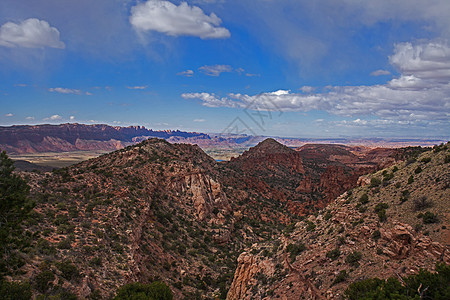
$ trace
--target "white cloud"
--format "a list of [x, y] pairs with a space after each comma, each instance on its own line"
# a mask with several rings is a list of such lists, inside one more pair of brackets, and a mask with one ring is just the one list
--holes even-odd
[[76, 89], [72, 89], [66, 88], [57, 87], [55, 88], [49, 88], [48, 91], [53, 92], [55, 92], [65, 94], [72, 94], [81, 95], [83, 92], [80, 90]]
[[374, 71], [369, 74], [372, 76], [379, 76], [390, 75], [391, 73], [391, 72], [387, 70], [383, 70], [379, 69], [379, 70]]
[[238, 103], [237, 102], [227, 98], [224, 98], [220, 99], [215, 96], [215, 94], [203, 93], [185, 93], [181, 95], [184, 99], [199, 99], [203, 101], [203, 105], [209, 107], [242, 107], [242, 105]]
[[411, 43], [402, 43], [395, 45], [395, 54], [389, 57], [390, 63], [400, 71], [404, 76], [413, 75], [418, 78], [426, 80], [431, 80], [441, 82], [450, 82], [450, 47], [447, 41], [438, 41], [436, 42], [424, 42], [414, 45]]
[[70, 121], [74, 121], [75, 120], [75, 116], [70, 116], [69, 120], [70, 118]]
[[56, 114], [51, 116], [43, 119], [46, 121], [50, 120], [51, 121], [55, 121], [62, 120], [62, 117], [60, 115]]
[[35, 118], [31, 116], [29, 116], [24, 119], [28, 120], [34, 120]]
[[204, 122], [207, 120], [203, 119], [195, 119], [192, 121], [197, 122]]
[[388, 82], [388, 86], [394, 89], [406, 89], [417, 90], [424, 89], [431, 86], [428, 83], [421, 79], [416, 77], [413, 75], [404, 75], [398, 78], [395, 78]]
[[140, 90], [147, 89], [148, 86], [127, 86], [127, 89], [133, 89]]
[[[370, 115], [389, 120], [437, 120], [448, 122], [450, 115], [450, 78], [445, 75], [450, 72], [450, 53], [447, 44], [437, 44], [433, 42], [428, 44], [422, 43], [414, 46], [407, 43], [396, 46], [394, 54], [390, 57], [391, 63], [403, 72], [399, 78], [395, 78], [383, 85], [363, 86], [328, 86], [318, 92], [305, 94], [282, 90], [254, 95], [236, 94], [231, 93], [226, 97], [219, 98], [215, 94], [205, 93], [193, 93], [181, 94], [184, 99], [200, 99], [206, 107], [247, 107], [254, 110], [291, 111], [301, 111], [322, 110], [336, 115], [351, 116]], [[356, 119], [354, 123], [361, 124], [361, 119]], [[307, 86], [304, 91], [311, 91]]]
[[11, 117], [14, 115], [12, 113], [8, 113], [4, 115], [7, 117]]
[[47, 21], [31, 18], [18, 24], [11, 22], [7, 22], [0, 27], [0, 46], [13, 47], [38, 48], [47, 47], [65, 49], [65, 44], [60, 41], [60, 33], [55, 27], [51, 27]]
[[155, 31], [163, 33], [172, 36], [195, 36], [203, 39], [230, 38], [230, 32], [225, 28], [219, 25], [223, 22], [213, 12], [209, 16], [204, 13], [202, 9], [196, 6], [190, 6], [184, 1], [178, 6], [168, 1], [150, 0], [144, 3], [140, 3], [131, 8], [130, 22], [135, 29], [140, 32]]
[[315, 89], [314, 87], [308, 86], [304, 86], [300, 88], [301, 91], [305, 93], [310, 93], [314, 91]]
[[190, 70], [186, 70], [178, 73], [176, 75], [180, 76], [191, 77], [194, 75], [194, 71], [189, 69]]
[[226, 72], [232, 72], [232, 67], [228, 65], [206, 65], [199, 68], [200, 71], [209, 76], [216, 76], [214, 77], [220, 76], [221, 73]]
[[234, 70], [240, 75], [244, 72], [246, 71], [242, 68], [238, 68]]

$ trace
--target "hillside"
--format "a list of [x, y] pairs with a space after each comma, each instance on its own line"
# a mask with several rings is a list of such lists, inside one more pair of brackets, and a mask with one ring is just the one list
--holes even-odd
[[[245, 249], [278, 239], [281, 233], [291, 230], [304, 217], [329, 203], [320, 185], [310, 190], [297, 189], [305, 178], [322, 179], [331, 165], [341, 167], [349, 173], [353, 170], [346, 157], [356, 158], [345, 146], [321, 145], [320, 164], [315, 166], [312, 158], [269, 139], [259, 144], [231, 162], [217, 162], [202, 151], [198, 146], [185, 144], [172, 144], [164, 140], [155, 138], [75, 165], [48, 173], [36, 172], [21, 172], [31, 187], [31, 197], [36, 203], [33, 212], [23, 225], [24, 231], [19, 244], [10, 246], [5, 261], [7, 269], [2, 272], [7, 280], [30, 282], [34, 295], [61, 296], [70, 293], [81, 298], [108, 298], [123, 284], [136, 281], [146, 283], [158, 280], [165, 282], [172, 290], [176, 299], [225, 298], [228, 290], [235, 291], [236, 282], [232, 285], [234, 272], [241, 269], [239, 256]], [[380, 156], [401, 159], [407, 150], [398, 150], [394, 154]], [[367, 162], [373, 167], [363, 169], [369, 171], [378, 168], [376, 163]], [[433, 166], [438, 163], [434, 158], [423, 167]], [[273, 253], [281, 256], [283, 247], [279, 246]], [[357, 176], [352, 175], [352, 186], [357, 184]], [[395, 174], [403, 174], [403, 168]]]
[[[32, 188], [32, 198], [37, 202], [34, 212], [24, 227], [29, 238], [26, 252], [20, 251], [11, 254], [8, 273], [16, 280], [31, 281], [34, 294], [60, 295], [62, 291], [74, 293], [83, 298], [94, 295], [106, 298], [124, 283], [137, 281], [146, 283], [160, 278], [174, 290], [176, 299], [220, 296], [224, 298], [230, 285], [239, 253], [251, 244], [264, 241], [267, 237], [279, 233], [284, 226], [293, 220], [283, 207], [278, 207], [276, 202], [262, 202], [259, 207], [267, 212], [261, 213], [233, 198], [234, 189], [223, 185], [217, 162], [205, 154], [199, 147], [185, 144], [171, 144], [161, 139], [150, 139], [139, 144], [66, 168], [47, 173], [33, 172], [25, 174]], [[45, 274], [52, 278], [52, 285], [48, 281], [42, 288], [39, 284]], [[64, 267], [74, 268], [74, 275], [69, 277], [64, 274]], [[258, 212], [260, 219], [250, 218]]]
[[309, 144], [294, 150], [281, 144], [273, 139], [267, 139], [246, 151], [240, 156], [231, 160], [221, 172], [224, 176], [226, 184], [233, 186], [238, 190], [247, 190], [265, 195], [282, 202], [286, 203], [289, 211], [298, 215], [303, 215], [309, 213], [317, 208], [323, 208], [336, 197], [349, 189], [356, 187], [358, 179], [361, 175], [379, 170], [382, 166], [389, 165], [401, 160], [406, 153], [407, 149], [374, 149], [358, 156], [352, 153], [353, 148], [342, 145], [318, 144]]
[[422, 268], [433, 270], [436, 262], [450, 263], [450, 167], [450, 152], [447, 146], [435, 147], [433, 151], [426, 152], [417, 157], [367, 176], [360, 181], [362, 185], [342, 195], [324, 209], [296, 224], [294, 228], [278, 238], [249, 248], [239, 256], [237, 269], [227, 299], [270, 299], [274, 298], [287, 299], [313, 298], [320, 299], [339, 299], [345, 289], [351, 282], [372, 277], [386, 278], [392, 276], [402, 277], [416, 273]]

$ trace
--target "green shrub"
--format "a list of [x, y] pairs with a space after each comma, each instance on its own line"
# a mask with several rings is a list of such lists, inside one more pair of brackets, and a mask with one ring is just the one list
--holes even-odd
[[378, 216], [380, 222], [384, 222], [387, 219], [386, 214], [386, 209], [388, 208], [388, 204], [384, 203], [378, 203], [375, 207], [374, 209]]
[[333, 285], [343, 282], [347, 279], [348, 275], [346, 270], [341, 270], [334, 280], [332, 284]]
[[306, 230], [309, 231], [314, 231], [316, 227], [316, 226], [313, 222], [309, 221], [307, 221], [307, 223]]
[[90, 260], [90, 265], [93, 266], [101, 266], [102, 264], [102, 258], [100, 257], [95, 257]]
[[57, 248], [60, 249], [71, 249], [71, 243], [69, 239], [63, 239], [65, 240], [61, 240], [57, 245]]
[[326, 253], [326, 257], [330, 258], [331, 260], [335, 260], [340, 257], [341, 253], [339, 249], [337, 248], [332, 250], [331, 250]]
[[439, 220], [437, 216], [435, 214], [428, 211], [423, 214], [422, 219], [424, 224], [428, 224], [437, 223]]
[[379, 211], [387, 209], [389, 207], [388, 204], [382, 202], [380, 203], [379, 203], [375, 206], [374, 211], [378, 213]]
[[414, 200], [414, 209], [415, 211], [419, 211], [429, 207], [433, 204], [429, 201], [428, 200], [426, 196], [422, 196], [415, 199]]
[[424, 163], [429, 163], [431, 161], [431, 157], [426, 157], [420, 160], [420, 161]]
[[1, 282], [0, 283], [0, 299], [9, 300], [27, 300], [31, 299], [32, 295], [31, 288], [29, 283], [25, 283], [9, 282], [3, 281]]
[[64, 261], [60, 263], [55, 264], [61, 273], [61, 276], [67, 280], [70, 281], [74, 279], [76, 279], [80, 277], [80, 274], [76, 266], [73, 264], [67, 261]]
[[387, 182], [393, 178], [394, 176], [394, 174], [392, 173], [385, 173], [387, 174], [383, 175], [383, 182]]
[[382, 222], [386, 221], [387, 219], [386, 212], [385, 210], [381, 210], [377, 212], [378, 218], [379, 216], [379, 221]]
[[403, 278], [404, 285], [395, 277], [391, 277], [386, 280], [375, 278], [367, 279], [350, 284], [344, 293], [345, 299], [353, 300], [364, 299], [432, 299], [439, 300], [450, 299], [450, 266], [443, 264], [436, 264], [436, 273], [432, 273], [428, 271], [421, 269], [418, 274], [410, 275]]
[[450, 163], [450, 155], [446, 155], [444, 159], [444, 162], [445, 164]]
[[375, 230], [372, 235], [372, 239], [376, 241], [377, 240], [380, 238], [381, 238], [381, 232], [379, 230]]
[[369, 198], [367, 194], [365, 193], [360, 197], [359, 202], [359, 203], [363, 204], [367, 204], [369, 202]]
[[347, 263], [354, 267], [358, 267], [359, 265], [359, 261], [362, 257], [362, 256], [361, 252], [355, 251], [353, 251], [353, 252], [347, 255], [346, 259], [346, 263]]
[[115, 300], [142, 300], [146, 299], [153, 300], [173, 300], [173, 294], [169, 287], [163, 282], [156, 281], [150, 284], [132, 283], [124, 285], [117, 290], [117, 294]]
[[401, 203], [406, 202], [409, 198], [410, 194], [409, 190], [404, 190], [403, 189], [402, 194], [400, 198], [400, 201]]
[[294, 258], [299, 254], [305, 250], [306, 250], [306, 246], [302, 243], [298, 243], [300, 244], [289, 244], [286, 248], [286, 250], [289, 254], [290, 252], [290, 256], [292, 259]]
[[52, 255], [56, 254], [56, 249], [52, 246], [48, 240], [41, 238], [37, 241], [37, 243], [35, 247], [38, 253], [45, 255]]
[[371, 177], [370, 186], [371, 187], [376, 187], [380, 185], [381, 184], [381, 180], [375, 177], [373, 177], [372, 179]]
[[38, 274], [34, 277], [34, 285], [36, 289], [37, 290], [42, 293], [46, 293], [48, 289], [52, 286], [52, 282], [55, 278], [55, 276], [49, 269]]

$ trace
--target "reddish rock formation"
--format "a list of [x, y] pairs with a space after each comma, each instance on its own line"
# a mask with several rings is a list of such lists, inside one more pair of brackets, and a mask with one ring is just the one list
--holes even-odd
[[[447, 157], [450, 150], [423, 153], [414, 163], [402, 163], [379, 172], [362, 177], [368, 182], [375, 177], [378, 181], [387, 174], [391, 174], [377, 188], [365, 185], [343, 194], [333, 201], [323, 210], [295, 224], [292, 233], [280, 235], [277, 240], [253, 245], [245, 251], [245, 259], [239, 259], [233, 283], [229, 291], [230, 299], [342, 299], [344, 290], [353, 282], [363, 279], [377, 277], [383, 279], [390, 277], [400, 278], [418, 273], [421, 268], [431, 271], [435, 270], [437, 263], [450, 263], [449, 224], [450, 195]], [[342, 180], [331, 175], [346, 177], [342, 168], [331, 167], [323, 177], [323, 183], [337, 185]], [[429, 204], [427, 208], [417, 206], [412, 199], [400, 200], [399, 187], [403, 187], [416, 197], [425, 198]], [[277, 267], [272, 277], [260, 276], [265, 272], [257, 270], [262, 260]], [[425, 213], [435, 219], [425, 221], [418, 218]], [[367, 202], [359, 201], [363, 194], [369, 198]], [[414, 173], [414, 183], [407, 180]], [[422, 171], [416, 174], [415, 170], [420, 166]]]
[[311, 175], [308, 174], [300, 183], [298, 187], [296, 188], [296, 192], [303, 193], [311, 193], [312, 191]]
[[301, 155], [294, 150], [279, 143], [273, 139], [269, 138], [245, 152], [237, 158], [232, 158], [232, 164], [239, 167], [245, 172], [254, 172], [255, 170], [266, 169], [262, 171], [271, 170], [275, 170], [280, 167], [284, 167], [292, 172], [300, 173], [304, 173]]

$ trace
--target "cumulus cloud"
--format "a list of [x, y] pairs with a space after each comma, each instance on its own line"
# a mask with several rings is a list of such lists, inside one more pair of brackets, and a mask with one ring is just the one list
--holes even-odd
[[379, 69], [381, 70], [377, 70], [370, 73], [371, 76], [379, 76], [390, 75], [391, 73], [391, 72], [387, 70], [383, 70]]
[[220, 76], [221, 73], [226, 72], [232, 72], [233, 70], [231, 66], [229, 65], [206, 65], [199, 68], [200, 71], [209, 76], [216, 76], [214, 77]]
[[[221, 98], [209, 93], [186, 93], [181, 96], [186, 99], [199, 99], [207, 107], [217, 107], [221, 106], [247, 108], [257, 110], [303, 111], [322, 110], [336, 115], [347, 116], [372, 115], [387, 120], [439, 120], [448, 122], [450, 115], [450, 77], [445, 77], [450, 70], [450, 52], [445, 44], [432, 43], [412, 45], [408, 43], [397, 45], [394, 53], [390, 58], [391, 63], [402, 72], [399, 78], [395, 78], [383, 85], [363, 86], [328, 86], [314, 93], [309, 87], [302, 88], [303, 93], [294, 93], [290, 91], [282, 90], [254, 95], [238, 94], [231, 93]], [[365, 122], [357, 118], [355, 123], [361, 124]]]
[[34, 120], [35, 118], [31, 116], [28, 116], [24, 119], [29, 120]]
[[186, 70], [181, 72], [180, 72], [175, 75], [181, 76], [190, 77], [192, 77], [194, 75], [194, 71], [192, 70]]
[[202, 101], [204, 106], [213, 107], [234, 107], [247, 108], [255, 110], [288, 111], [300, 111], [323, 110], [336, 115], [346, 116], [361, 115], [374, 115], [386, 118], [407, 118], [414, 119], [423, 118], [444, 120], [450, 118], [450, 86], [434, 91], [396, 89], [383, 85], [376, 86], [354, 86], [334, 87], [327, 92], [311, 94], [292, 93], [288, 91], [279, 91], [254, 95], [236, 94], [230, 94], [226, 97], [219, 98], [213, 94], [205, 93], [193, 93], [181, 94], [184, 99], [198, 99]]
[[46, 121], [55, 121], [62, 120], [62, 117], [60, 115], [56, 114], [51, 116], [43, 119]]
[[190, 6], [184, 1], [178, 6], [168, 1], [150, 0], [146, 2], [137, 4], [131, 8], [130, 22], [134, 29], [140, 32], [155, 31], [171, 36], [195, 36], [204, 39], [209, 39], [226, 38], [230, 37], [230, 32], [225, 28], [219, 26], [223, 21], [213, 13], [209, 15], [205, 14], [202, 9], [196, 6]]
[[76, 89], [72, 89], [66, 88], [57, 87], [55, 88], [49, 88], [48, 91], [53, 92], [55, 92], [65, 94], [73, 94], [80, 95], [84, 93], [80, 90]]
[[197, 122], [204, 122], [207, 120], [203, 119], [195, 119], [192, 121]]
[[40, 48], [47, 47], [65, 49], [65, 44], [60, 41], [60, 33], [55, 27], [51, 27], [47, 21], [41, 20], [34, 18], [30, 18], [19, 23], [7, 22], [0, 27], [0, 46], [11, 47]]
[[12, 113], [8, 113], [4, 115], [7, 117], [11, 117], [14, 115]]
[[431, 80], [441, 82], [450, 82], [450, 47], [447, 41], [439, 41], [437, 42], [422, 43], [414, 45], [411, 43], [402, 43], [395, 45], [395, 54], [389, 57], [390, 63], [400, 71], [404, 75], [408, 76], [412, 75], [423, 80]]
[[75, 116], [70, 116], [69, 120], [70, 118], [70, 121], [74, 121], [75, 120]]

